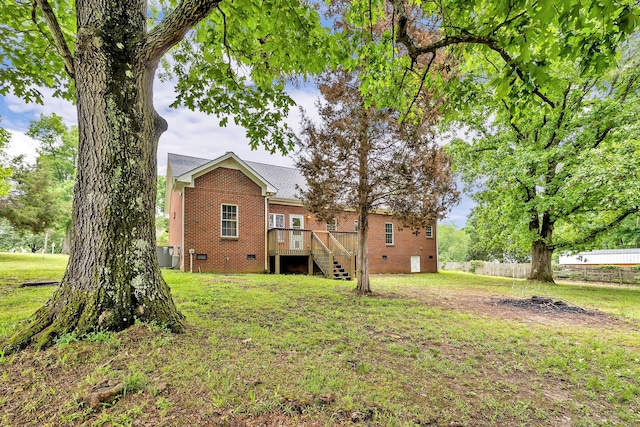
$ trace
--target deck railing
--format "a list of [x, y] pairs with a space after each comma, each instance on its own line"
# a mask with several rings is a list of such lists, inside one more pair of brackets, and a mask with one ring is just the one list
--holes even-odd
[[311, 235], [311, 254], [315, 262], [323, 273], [327, 278], [333, 278], [333, 254], [316, 233], [312, 232]]
[[296, 229], [270, 229], [268, 232], [268, 249], [269, 255], [310, 255], [312, 230]]
[[334, 258], [353, 278], [354, 270], [354, 258], [357, 242], [357, 233], [351, 232], [339, 232], [317, 231], [302, 229], [280, 228], [268, 229], [268, 252], [270, 256], [283, 255], [310, 255], [326, 277], [334, 278], [333, 264]]
[[354, 255], [357, 251], [357, 232], [331, 232], [332, 236], [348, 251]]

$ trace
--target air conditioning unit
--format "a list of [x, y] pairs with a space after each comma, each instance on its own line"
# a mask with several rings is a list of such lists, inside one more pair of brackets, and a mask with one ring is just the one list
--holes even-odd
[[174, 256], [173, 255], [173, 247], [169, 246], [157, 246], [156, 250], [159, 266], [162, 268], [172, 268], [174, 264], [173, 261]]

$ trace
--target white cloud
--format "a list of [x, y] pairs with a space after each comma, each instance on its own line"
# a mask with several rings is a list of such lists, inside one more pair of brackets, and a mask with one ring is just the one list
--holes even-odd
[[[231, 119], [227, 127], [222, 128], [218, 126], [218, 118], [182, 107], [176, 109], [168, 107], [175, 99], [174, 86], [172, 82], [162, 82], [157, 78], [154, 87], [154, 107], [168, 121], [169, 129], [161, 136], [158, 148], [158, 172], [163, 174], [166, 170], [167, 153], [171, 152], [186, 155], [213, 159], [229, 151], [233, 151], [242, 159], [292, 167], [293, 160], [278, 153], [273, 155], [264, 149], [251, 150], [243, 128], [235, 125]], [[26, 154], [29, 159], [35, 159], [38, 143], [25, 135], [26, 128], [21, 129], [28, 121], [37, 120], [40, 114], [48, 115], [54, 112], [62, 117], [67, 126], [77, 124], [77, 114], [75, 105], [67, 101], [52, 97], [52, 90], [42, 89], [44, 105], [34, 104], [27, 104], [13, 95], [4, 96], [4, 103], [12, 113], [20, 115], [22, 123], [12, 124], [9, 117], [5, 117], [3, 123], [14, 135], [13, 142], [9, 151], [10, 155]], [[314, 105], [318, 92], [313, 88], [300, 88], [291, 89], [291, 95], [299, 105], [306, 109], [312, 117], [317, 117]], [[298, 129], [300, 118], [298, 108], [294, 107], [286, 121], [294, 129]]]
[[60, 116], [67, 125], [73, 125], [77, 124], [77, 114], [75, 105], [67, 100], [53, 97], [53, 90], [45, 88], [40, 90], [43, 96], [44, 105], [32, 103], [27, 104], [21, 99], [12, 94], [4, 95], [4, 101], [10, 111], [14, 113], [29, 116], [28, 120], [37, 120], [40, 114], [48, 115], [55, 113]]
[[15, 157], [21, 155], [25, 155], [27, 162], [32, 163], [35, 161], [36, 155], [36, 150], [39, 145], [39, 142], [31, 138], [21, 131], [9, 128], [4, 128], [11, 133], [11, 139], [6, 151], [9, 158]]
[[[226, 127], [219, 127], [217, 117], [182, 107], [175, 109], [169, 107], [175, 97], [172, 84], [168, 82], [161, 82], [157, 80], [154, 91], [154, 104], [156, 108], [168, 123], [168, 130], [161, 136], [158, 148], [158, 173], [165, 173], [168, 152], [191, 156], [212, 159], [231, 151], [245, 160], [268, 163], [283, 166], [293, 166], [294, 162], [290, 156], [283, 156], [278, 152], [272, 155], [262, 147], [252, 151], [243, 128], [234, 124], [232, 118]], [[291, 97], [296, 101], [297, 105], [303, 107], [311, 117], [318, 117], [315, 111], [314, 102], [318, 95], [317, 89], [294, 89], [290, 91]], [[287, 124], [295, 130], [299, 128], [300, 116], [298, 108], [294, 106], [286, 120]]]

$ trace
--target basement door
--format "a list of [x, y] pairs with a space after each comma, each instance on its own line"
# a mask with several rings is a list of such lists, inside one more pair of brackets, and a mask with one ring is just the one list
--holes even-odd
[[419, 273], [420, 271], [420, 256], [411, 256], [411, 273]]
[[303, 215], [289, 215], [290, 219], [290, 227], [293, 231], [290, 231], [290, 250], [300, 250], [304, 249], [304, 236], [302, 231], [298, 231], [304, 229], [304, 219]]

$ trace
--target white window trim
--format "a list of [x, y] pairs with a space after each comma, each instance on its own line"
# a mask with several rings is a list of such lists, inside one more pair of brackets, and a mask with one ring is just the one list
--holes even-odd
[[326, 230], [328, 231], [332, 231], [337, 232], [338, 228], [337, 218], [334, 218], [333, 221], [333, 230], [329, 229], [331, 228], [331, 223], [326, 223]]
[[[388, 245], [394, 245], [394, 228], [393, 223], [389, 222], [386, 222], [385, 225], [385, 244]], [[391, 225], [391, 233], [388, 233], [387, 230], [387, 225]], [[387, 242], [387, 235], [391, 234], [391, 242]]]
[[[220, 234], [222, 238], [235, 239], [239, 238], [239, 209], [238, 205], [234, 204], [225, 203], [221, 203], [220, 218]], [[235, 221], [235, 226], [236, 236], [228, 235], [223, 235], [223, 221]], [[225, 219], [223, 214], [224, 210], [224, 206], [231, 206], [235, 207], [235, 213], [236, 219], [234, 220]]]
[[[279, 229], [283, 229], [285, 222], [285, 215], [278, 213], [269, 213], [269, 229], [278, 229], [277, 234], [277, 241], [282, 244], [285, 240], [284, 231]], [[282, 217], [282, 226], [279, 227], [278, 224], [277, 217]]]
[[354, 220], [354, 232], [358, 232], [359, 230], [359, 222], [358, 220]]
[[425, 228], [425, 234], [426, 238], [432, 238], [434, 237], [433, 232], [433, 226], [429, 225], [428, 224]]

